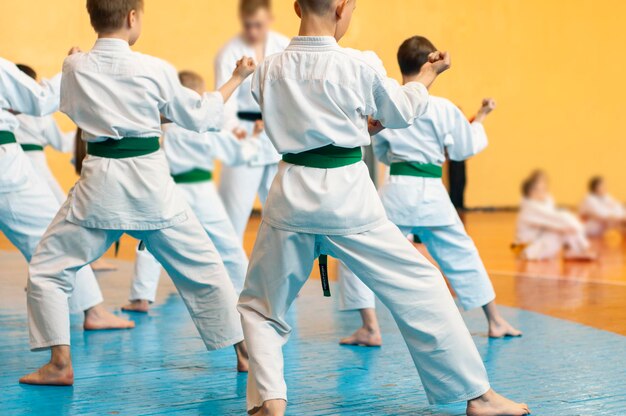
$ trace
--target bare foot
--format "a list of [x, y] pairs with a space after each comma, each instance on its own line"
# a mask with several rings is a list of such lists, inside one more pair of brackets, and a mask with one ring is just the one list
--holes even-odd
[[129, 304], [122, 306], [121, 309], [123, 311], [132, 312], [147, 313], [149, 310], [149, 301], [145, 300], [132, 300]]
[[117, 270], [117, 266], [111, 263], [107, 262], [104, 258], [101, 258], [89, 264], [94, 272], [104, 272], [113, 271]]
[[19, 383], [23, 384], [38, 385], [67, 386], [73, 385], [74, 377], [70, 354], [70, 347], [66, 345], [61, 346], [56, 346], [52, 347], [52, 354], [50, 362], [38, 369], [38, 370], [19, 379]]
[[86, 311], [85, 312], [85, 317], [83, 326], [85, 330], [98, 330], [121, 329], [129, 329], [135, 327], [135, 323], [117, 316], [107, 310], [100, 304]]
[[244, 340], [234, 346], [236, 352], [237, 358], [237, 372], [248, 372], [249, 362], [248, 351]]
[[274, 399], [265, 401], [262, 406], [254, 409], [248, 412], [250, 415], [263, 416], [284, 416], [286, 411], [286, 401], [282, 399]]
[[373, 331], [363, 327], [361, 327], [350, 336], [340, 340], [340, 345], [351, 345], [371, 347], [380, 347], [382, 344], [382, 337], [379, 330], [375, 330]]
[[494, 391], [490, 389], [487, 393], [475, 399], [468, 401], [466, 412], [467, 416], [520, 416], [529, 415], [530, 411], [527, 405], [514, 402], [498, 394]]
[[513, 327], [509, 322], [502, 318], [501, 318], [496, 321], [489, 322], [489, 331], [488, 333], [490, 338], [518, 337], [522, 336], [522, 332]]

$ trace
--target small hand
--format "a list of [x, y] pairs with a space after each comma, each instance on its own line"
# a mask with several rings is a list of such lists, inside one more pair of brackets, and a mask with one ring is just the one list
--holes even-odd
[[378, 120], [374, 120], [372, 117], [368, 118], [368, 131], [370, 135], [370, 136], [374, 136], [381, 132], [381, 131], [385, 129], [385, 127]]
[[256, 64], [252, 58], [246, 57], [244, 57], [237, 61], [237, 65], [233, 73], [234, 76], [238, 76], [244, 79], [253, 73], [256, 69]]
[[260, 135], [264, 130], [264, 124], [263, 120], [257, 120], [254, 125], [254, 128], [252, 136], [258, 138]]
[[78, 53], [80, 53], [83, 51], [77, 46], [73, 46], [68, 52], [68, 56]]
[[483, 99], [481, 108], [480, 108], [479, 112], [483, 112], [484, 114], [488, 114], [492, 112], [496, 107], [496, 101], [492, 98], [487, 98]]
[[438, 75], [449, 69], [451, 65], [451, 58], [448, 52], [437, 51], [430, 54], [429, 53], [428, 62], [423, 66], [432, 68], [435, 72]]
[[234, 128], [232, 131], [233, 135], [239, 140], [242, 140], [246, 138], [247, 136], [247, 134], [245, 130], [241, 128]]

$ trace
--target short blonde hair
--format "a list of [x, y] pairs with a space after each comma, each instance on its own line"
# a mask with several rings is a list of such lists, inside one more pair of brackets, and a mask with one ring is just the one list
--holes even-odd
[[257, 11], [262, 9], [271, 10], [271, 0], [240, 0], [239, 5], [239, 12], [241, 16], [249, 16], [255, 14]]

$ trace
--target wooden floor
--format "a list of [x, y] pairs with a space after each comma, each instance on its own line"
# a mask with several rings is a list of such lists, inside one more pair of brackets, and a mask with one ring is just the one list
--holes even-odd
[[[602, 329], [626, 335], [626, 244], [609, 244], [603, 241], [594, 241], [595, 248], [601, 257], [595, 262], [565, 262], [560, 260], [554, 261], [528, 262], [518, 261], [510, 249], [514, 229], [515, 213], [509, 212], [473, 212], [466, 215], [465, 221], [469, 233], [475, 240], [496, 289], [499, 303], [581, 323]], [[124, 236], [118, 259], [133, 261], [135, 242], [132, 238]], [[246, 232], [245, 241], [246, 252], [251, 253], [259, 222], [259, 217], [253, 217]], [[4, 238], [0, 235], [0, 251], [13, 249]], [[112, 248], [107, 255], [110, 259], [114, 256]]]

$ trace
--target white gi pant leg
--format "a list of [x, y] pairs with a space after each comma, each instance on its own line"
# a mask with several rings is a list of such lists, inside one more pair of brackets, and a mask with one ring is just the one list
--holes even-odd
[[[242, 290], [248, 265], [248, 258], [223, 206], [222, 202], [216, 192], [213, 183], [209, 184], [178, 184], [178, 186], [209, 237], [215, 246], [222, 260], [237, 294]], [[135, 274], [132, 282], [130, 300], [147, 300], [154, 303], [156, 295], [161, 269], [159, 262], [146, 250], [138, 251], [135, 266]]]
[[44, 151], [30, 151], [25, 153], [29, 159], [30, 159], [34, 169], [41, 179], [47, 184], [60, 205], [67, 199], [67, 195], [63, 190], [51, 171], [47, 162]]
[[[401, 232], [405, 235], [411, 233], [418, 236], [438, 265], [452, 287], [464, 309], [469, 310], [486, 305], [495, 299], [495, 291], [476, 247], [473, 241], [466, 231], [459, 217], [453, 225], [434, 227], [400, 227]], [[340, 281], [340, 297], [343, 310], [374, 308], [373, 295], [356, 275], [343, 266], [341, 270]], [[368, 306], [357, 308], [352, 306], [364, 305]], [[343, 306], [347, 302], [349, 308], [343, 308]]]
[[[172, 279], [188, 309], [208, 349], [215, 349], [236, 343], [243, 339], [236, 307], [236, 295], [213, 245], [203, 231], [195, 216], [189, 211], [188, 220], [172, 227], [159, 230], [128, 232], [142, 240], [164, 267]], [[31, 262], [28, 296], [28, 306], [31, 349], [41, 349], [56, 345], [70, 345], [67, 297], [73, 291], [76, 270], [98, 258], [122, 235], [124, 231], [87, 228], [66, 221], [70, 199], [62, 207], [44, 236]]]
[[344, 263], [339, 262], [338, 279], [338, 283], [339, 289], [338, 293], [339, 297], [339, 306], [340, 310], [345, 311], [368, 309], [373, 309], [376, 307], [375, 302], [375, 295], [359, 278], [347, 268]]
[[286, 312], [309, 274], [318, 250], [338, 258], [359, 275], [390, 310], [406, 342], [431, 403], [444, 403], [468, 400], [482, 395], [490, 388], [486, 372], [479, 354], [441, 275], [406, 239], [394, 224], [388, 222], [380, 227], [360, 234], [341, 236], [317, 236], [280, 230], [263, 223], [253, 252], [245, 285], [239, 303], [243, 326], [250, 357], [250, 370], [248, 384], [248, 411], [257, 408], [269, 399], [287, 399], [283, 370], [282, 347], [287, 340], [291, 329], [285, 321]]
[[481, 259], [478, 251], [472, 239], [467, 233], [463, 224], [457, 215], [456, 221], [453, 225], [436, 227], [416, 227], [412, 229], [412, 233], [418, 236], [440, 268], [455, 292], [463, 308], [469, 310], [486, 305], [495, 299], [495, 292], [486, 269]]
[[564, 243], [564, 237], [561, 233], [549, 231], [545, 231], [531, 242], [529, 242], [523, 251], [524, 257], [529, 260], [547, 260], [556, 258], [562, 250]]
[[277, 172], [278, 164], [271, 164], [263, 166], [250, 166], [246, 165], [233, 167], [224, 166], [221, 172], [220, 180], [219, 193], [230, 219], [231, 223], [242, 242], [250, 215], [252, 211], [257, 193], [261, 202], [264, 206], [272, 182]]
[[[28, 186], [23, 189], [6, 193], [0, 193], [0, 229], [22, 254], [29, 263], [35, 250], [46, 230], [55, 216], [59, 206], [57, 200], [45, 182], [39, 177], [31, 176]], [[76, 290], [69, 300], [71, 313], [80, 313], [103, 302], [102, 294], [95, 276], [91, 268], [87, 266], [79, 270]]]
[[134, 275], [132, 280], [129, 300], [133, 301], [138, 300], [146, 300], [151, 303], [155, 301], [157, 290], [162, 268], [161, 265], [147, 249], [141, 250], [137, 246], [136, 253], [136, 258], [134, 268]]

